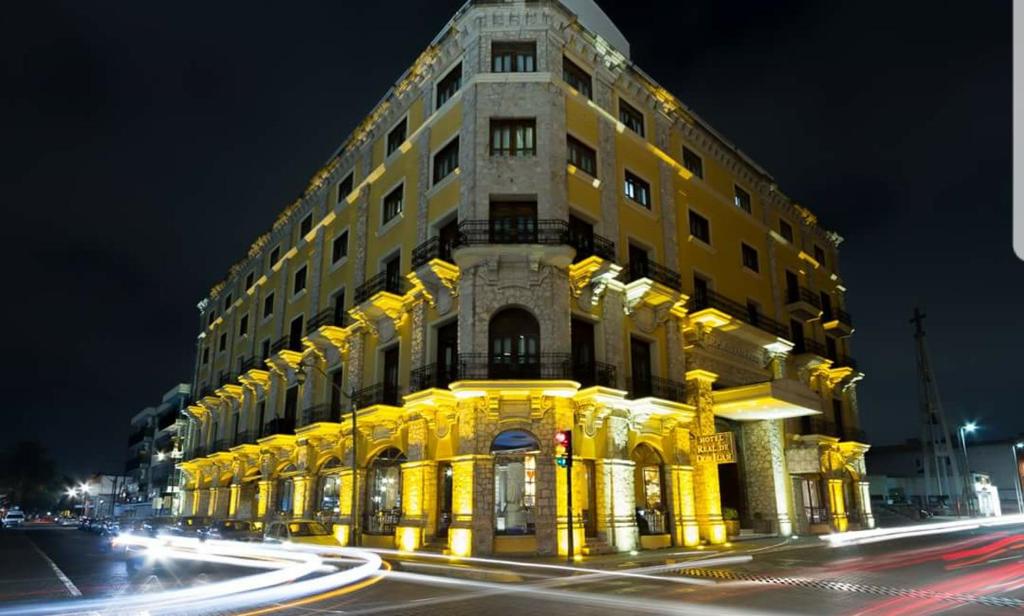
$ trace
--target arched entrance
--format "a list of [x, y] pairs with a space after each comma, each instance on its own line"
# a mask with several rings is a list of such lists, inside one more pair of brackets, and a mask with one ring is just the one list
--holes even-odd
[[333, 523], [340, 513], [340, 502], [339, 498], [340, 482], [339, 474], [342, 466], [341, 462], [337, 457], [331, 456], [321, 465], [318, 476], [316, 495], [316, 517], [322, 522], [328, 524]]
[[666, 494], [662, 457], [654, 448], [645, 443], [641, 443], [633, 450], [631, 458], [635, 464], [634, 482], [637, 524], [640, 535], [659, 535], [668, 533], [667, 521]]
[[535, 535], [536, 475], [536, 457], [539, 452], [539, 442], [533, 434], [524, 430], [509, 430], [499, 434], [492, 443], [491, 452], [494, 456], [495, 506], [494, 515], [495, 535]]
[[274, 511], [277, 516], [284, 517], [290, 516], [294, 508], [294, 487], [292, 476], [298, 470], [294, 465], [288, 464], [279, 471], [275, 487], [275, 504]]
[[405, 454], [399, 449], [392, 447], [383, 450], [376, 455], [367, 468], [365, 491], [363, 533], [371, 535], [393, 535], [401, 515], [401, 497], [402, 493], [401, 476], [401, 466], [406, 460]]
[[489, 324], [489, 345], [488, 368], [489, 378], [500, 379], [540, 378], [540, 328], [537, 319], [527, 310], [515, 307], [501, 309], [492, 317]]

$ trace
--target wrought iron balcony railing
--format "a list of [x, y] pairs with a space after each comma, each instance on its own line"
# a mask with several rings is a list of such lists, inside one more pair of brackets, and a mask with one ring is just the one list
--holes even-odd
[[451, 255], [452, 249], [452, 243], [448, 241], [442, 242], [440, 237], [435, 236], [418, 245], [412, 252], [412, 267], [415, 269], [425, 264], [434, 259], [439, 259], [450, 263], [454, 263], [453, 259]]
[[242, 360], [239, 365], [240, 373], [244, 373], [256, 368], [256, 361], [255, 357], [249, 357]]
[[572, 379], [571, 356], [567, 353], [542, 353], [525, 357], [516, 357], [496, 356], [485, 353], [468, 353], [459, 355], [459, 380], [561, 379]]
[[570, 229], [569, 236], [569, 242], [576, 250], [575, 261], [580, 261], [592, 256], [597, 256], [607, 261], [612, 262], [616, 262], [616, 253], [614, 241], [597, 234], [581, 234], [573, 233]]
[[410, 375], [410, 391], [414, 392], [434, 388], [447, 388], [449, 384], [457, 380], [459, 376], [458, 364], [452, 365], [432, 363], [413, 370]]
[[263, 431], [263, 436], [280, 435], [287, 435], [294, 434], [295, 428], [295, 422], [293, 418], [283, 417], [276, 417], [265, 423]]
[[807, 435], [812, 434], [837, 437], [840, 436], [836, 424], [819, 416], [803, 417], [801, 423], [801, 433]]
[[383, 405], [398, 406], [400, 399], [400, 389], [398, 385], [393, 383], [387, 383], [381, 382], [356, 391], [353, 395], [354, 404], [358, 408], [365, 408], [371, 406], [383, 404]]
[[309, 425], [315, 423], [327, 422], [336, 423], [340, 422], [341, 412], [341, 408], [334, 408], [328, 403], [319, 404], [309, 407], [302, 412], [302, 425]]
[[617, 387], [617, 373], [615, 365], [595, 361], [587, 363], [572, 362], [572, 379], [580, 383], [583, 388], [595, 386], [600, 386], [613, 388]]
[[840, 355], [833, 359], [833, 367], [848, 367], [854, 370], [858, 370], [858, 365], [855, 359], [847, 355]]
[[394, 274], [390, 275], [385, 271], [372, 276], [356, 288], [354, 298], [355, 304], [360, 304], [368, 300], [376, 294], [380, 292], [388, 292], [397, 295], [404, 295], [407, 285], [407, 281], [402, 277]]
[[825, 345], [813, 339], [796, 340], [793, 351], [794, 354], [801, 354], [808, 353], [816, 355], [823, 358], [828, 357]]
[[786, 339], [790, 338], [790, 331], [781, 323], [759, 313], [755, 314], [747, 307], [721, 294], [711, 290], [697, 292], [690, 298], [688, 309], [692, 312], [712, 308], [722, 311], [766, 332], [778, 337]]
[[841, 323], [852, 327], [852, 317], [849, 313], [842, 309], [834, 308], [832, 310], [832, 318], [839, 321]]
[[791, 303], [802, 302], [807, 303], [819, 310], [821, 309], [821, 304], [820, 297], [805, 287], [789, 287], [787, 290], [787, 303], [793, 304]]
[[499, 219], [497, 220], [466, 220], [459, 223], [455, 247], [494, 244], [522, 244], [569, 245], [569, 227], [566, 221], [554, 219]]
[[272, 355], [276, 354], [280, 352], [289, 348], [289, 336], [283, 336], [276, 340], [271, 346], [270, 350]]
[[679, 273], [669, 268], [650, 260], [643, 261], [629, 262], [623, 270], [628, 282], [632, 282], [643, 278], [647, 278], [680, 292], [682, 289], [681, 277]]
[[339, 314], [335, 308], [327, 308], [317, 313], [308, 324], [305, 332], [309, 334], [324, 326], [346, 327], [352, 323], [352, 320], [348, 313], [343, 311]]
[[236, 446], [246, 444], [254, 444], [259, 436], [255, 431], [247, 430], [236, 433], [233, 439], [233, 446]]
[[867, 443], [867, 438], [866, 433], [862, 428], [849, 427], [843, 428], [843, 440], [848, 441], [854, 441], [862, 443]]
[[670, 379], [653, 376], [640, 379], [630, 377], [627, 381], [627, 388], [632, 398], [636, 399], [640, 398], [651, 397], [678, 402], [685, 402], [686, 389], [684, 383]]
[[216, 452], [220, 452], [229, 450], [234, 445], [233, 438], [222, 438], [216, 440], [213, 445], [212, 451]]

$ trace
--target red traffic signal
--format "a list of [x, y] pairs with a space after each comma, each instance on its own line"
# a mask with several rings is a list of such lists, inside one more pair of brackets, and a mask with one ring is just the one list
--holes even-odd
[[555, 433], [554, 439], [556, 444], [555, 449], [555, 459], [557, 464], [562, 467], [567, 467], [571, 458], [572, 453], [571, 430], [560, 430]]

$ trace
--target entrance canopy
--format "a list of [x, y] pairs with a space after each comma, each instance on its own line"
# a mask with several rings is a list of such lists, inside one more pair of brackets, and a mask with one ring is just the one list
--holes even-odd
[[728, 388], [714, 392], [714, 415], [737, 421], [753, 421], [789, 418], [822, 414], [821, 398], [806, 385], [792, 379], [780, 379], [767, 382]]

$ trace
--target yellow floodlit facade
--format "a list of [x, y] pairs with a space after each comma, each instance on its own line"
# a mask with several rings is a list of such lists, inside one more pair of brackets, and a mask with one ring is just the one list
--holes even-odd
[[591, 0], [467, 3], [289, 207], [201, 303], [194, 390], [178, 513], [263, 520], [281, 517], [321, 519], [342, 541], [412, 551], [434, 546], [454, 555], [564, 553], [568, 550], [567, 472], [554, 463], [555, 431], [573, 430], [573, 543], [581, 554], [722, 543], [743, 530], [781, 535], [872, 527], [855, 391], [861, 375], [848, 354], [852, 325], [838, 268], [839, 236], [820, 227], [814, 215], [782, 194], [772, 178], [632, 63], [626, 39]]

